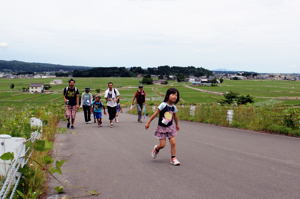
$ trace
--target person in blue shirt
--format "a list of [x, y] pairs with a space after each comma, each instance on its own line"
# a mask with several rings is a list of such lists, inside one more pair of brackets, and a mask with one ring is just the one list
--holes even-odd
[[96, 96], [94, 101], [92, 102], [93, 108], [93, 112], [96, 118], [98, 123], [98, 127], [102, 127], [102, 109], [103, 111], [106, 116], [106, 111], [104, 106], [101, 101], [101, 97], [100, 96]]

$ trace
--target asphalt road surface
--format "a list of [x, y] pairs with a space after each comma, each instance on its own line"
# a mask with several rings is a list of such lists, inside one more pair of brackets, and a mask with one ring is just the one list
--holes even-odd
[[[98, 128], [96, 124], [84, 124], [82, 113], [78, 113], [76, 126], [74, 130], [69, 130], [65, 134], [57, 134], [55, 146], [54, 155], [57, 159], [63, 159], [67, 160], [63, 168], [63, 176], [58, 177], [68, 185], [65, 189], [67, 196], [72, 197], [114, 199], [254, 199], [300, 199], [300, 139], [286, 136], [275, 135], [190, 122], [180, 121], [181, 129], [178, 133], [177, 140], [177, 156], [182, 165], [177, 167], [169, 164], [170, 148], [169, 144], [159, 154], [156, 160], [151, 159], [150, 152], [157, 140], [153, 136], [157, 121], [153, 121], [150, 128], [146, 132], [144, 125], [136, 122], [137, 117], [125, 113], [121, 115], [120, 122], [112, 128], [108, 128], [107, 116], [105, 116], [104, 127]], [[54, 194], [53, 187], [59, 185], [51, 179], [49, 195]], [[93, 190], [100, 192], [99, 196], [87, 196], [87, 192]]]

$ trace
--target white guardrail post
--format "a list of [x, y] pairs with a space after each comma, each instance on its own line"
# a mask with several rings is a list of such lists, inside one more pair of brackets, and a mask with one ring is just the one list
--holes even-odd
[[195, 116], [196, 106], [195, 105], [191, 105], [190, 108], [190, 116], [194, 116], [193, 117]]
[[232, 124], [234, 114], [234, 110], [228, 110], [227, 113], [227, 120], [230, 125]]
[[[0, 160], [0, 174], [4, 179], [0, 192], [0, 199], [5, 199], [7, 198], [12, 199], [15, 193], [21, 177], [21, 173], [18, 172], [19, 168], [22, 168], [28, 161], [31, 155], [31, 151], [26, 157], [26, 155], [30, 150], [30, 148], [26, 148], [25, 144], [29, 141], [33, 142], [36, 140], [41, 138], [41, 134], [43, 125], [42, 120], [35, 118], [31, 118], [30, 121], [31, 128], [35, 130], [35, 131], [31, 133], [31, 137], [27, 140], [25, 138], [17, 137], [11, 137], [10, 135], [2, 134], [0, 136], [0, 157], [5, 153], [10, 152], [14, 154], [14, 160]], [[8, 198], [8, 194], [10, 194]]]

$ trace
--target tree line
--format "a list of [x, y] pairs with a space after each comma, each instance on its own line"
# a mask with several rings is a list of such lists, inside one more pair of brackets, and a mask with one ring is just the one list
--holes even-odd
[[206, 76], [208, 77], [213, 75], [212, 71], [206, 69], [201, 67], [187, 66], [189, 67], [173, 66], [169, 66], [165, 65], [167, 66], [162, 66], [145, 68], [145, 69], [141, 67], [132, 67], [128, 68], [124, 67], [101, 67], [93, 68], [86, 70], [74, 70], [73, 72], [73, 76], [76, 77], [135, 77], [138, 75], [156, 75], [161, 77], [166, 76], [168, 77], [173, 75], [174, 76], [187, 77], [191, 75], [196, 76], [194, 77]]

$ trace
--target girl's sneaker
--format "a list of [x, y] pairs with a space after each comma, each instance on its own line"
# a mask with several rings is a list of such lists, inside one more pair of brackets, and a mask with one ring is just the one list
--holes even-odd
[[157, 145], [155, 145], [151, 153], [152, 158], [155, 159], [157, 158], [158, 153], [156, 149], [157, 147]]
[[180, 164], [180, 163], [176, 157], [172, 158], [171, 157], [170, 163], [175, 166], [179, 166]]

